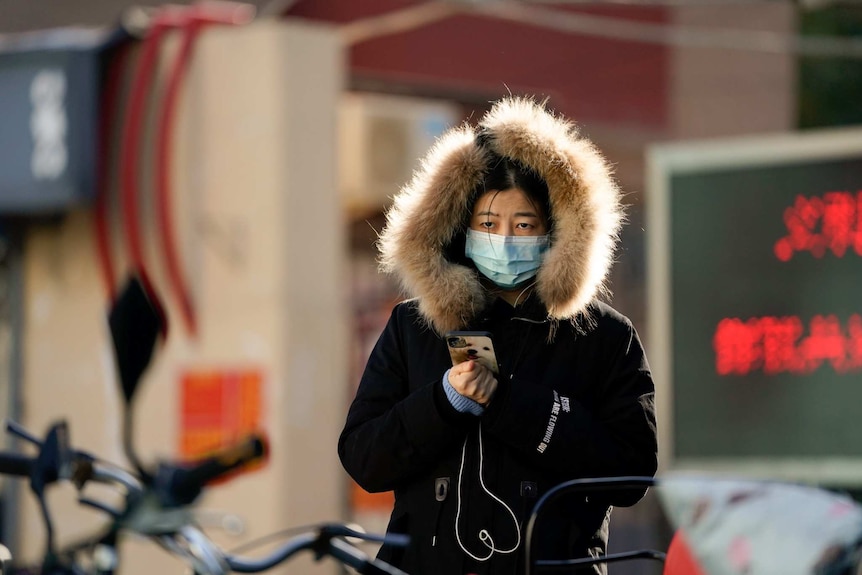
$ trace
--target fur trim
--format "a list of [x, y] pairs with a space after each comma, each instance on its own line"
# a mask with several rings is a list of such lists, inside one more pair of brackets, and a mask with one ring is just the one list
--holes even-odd
[[[478, 124], [485, 146], [536, 171], [548, 184], [550, 207], [555, 224], [547, 256], [537, 276], [536, 291], [552, 320], [576, 319], [595, 297], [606, 294], [605, 283], [612, 261], [623, 216], [619, 190], [612, 177], [609, 165], [591, 142], [579, 136], [572, 123], [553, 115], [530, 98], [507, 98], [497, 102]], [[465, 125], [449, 130], [434, 145], [409, 183], [400, 190], [386, 216], [386, 225], [378, 240], [381, 270], [396, 275], [405, 293], [419, 298], [419, 312], [437, 333], [464, 328], [489, 302], [475, 269], [447, 260], [445, 250], [461, 230], [464, 219], [470, 211], [473, 192], [482, 181], [491, 157], [486, 148], [477, 143], [475, 128]]]

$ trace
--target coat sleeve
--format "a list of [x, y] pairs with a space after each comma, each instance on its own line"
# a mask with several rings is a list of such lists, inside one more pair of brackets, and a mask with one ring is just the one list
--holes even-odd
[[338, 452], [344, 468], [357, 483], [369, 492], [391, 491], [433, 467], [444, 451], [458, 445], [469, 427], [476, 425], [477, 417], [457, 412], [446, 399], [442, 384], [442, 373], [427, 375], [428, 382], [410, 390], [405, 330], [417, 331], [411, 324], [413, 318], [405, 310], [405, 304], [398, 304], [370, 355], [356, 395], [349, 409], [346, 422], [339, 439]]
[[[501, 387], [499, 396], [493, 399], [483, 419], [483, 429], [522, 454], [530, 464], [567, 479], [590, 477], [653, 476], [657, 469], [657, 435], [654, 385], [642, 346], [633, 326], [628, 322], [610, 327], [607, 359], [612, 362], [609, 369], [594, 371], [606, 374], [592, 384], [598, 387], [595, 405], [589, 409], [560, 391], [515, 378]], [[609, 497], [609, 504], [623, 506], [635, 504], [646, 490], [625, 490]]]

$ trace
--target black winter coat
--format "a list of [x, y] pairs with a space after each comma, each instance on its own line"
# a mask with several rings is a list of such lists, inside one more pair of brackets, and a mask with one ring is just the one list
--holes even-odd
[[[497, 391], [482, 417], [459, 413], [450, 405], [443, 390], [442, 375], [451, 365], [444, 339], [427, 326], [414, 299], [397, 305], [369, 360], [337, 448], [344, 467], [360, 486], [371, 492], [395, 490], [395, 505], [387, 531], [411, 535], [411, 545], [405, 549], [384, 546], [378, 556], [412, 574], [523, 574], [523, 525], [537, 498], [556, 485], [575, 478], [654, 474], [658, 463], [653, 381], [639, 338], [629, 320], [605, 304], [592, 303], [578, 322], [561, 321], [556, 327], [552, 343], [548, 343], [551, 326], [546, 308], [535, 296], [516, 309], [499, 298], [466, 328], [491, 332], [500, 369]], [[611, 505], [633, 505], [644, 493], [616, 492], [575, 495], [564, 499], [539, 520], [539, 559], [560, 559], [606, 553]], [[490, 552], [478, 534], [485, 529], [499, 551], [518, 547], [514, 553]], [[518, 528], [507, 510], [482, 488], [501, 498], [516, 516]], [[476, 557], [492, 556], [486, 561], [475, 561], [460, 546]]]

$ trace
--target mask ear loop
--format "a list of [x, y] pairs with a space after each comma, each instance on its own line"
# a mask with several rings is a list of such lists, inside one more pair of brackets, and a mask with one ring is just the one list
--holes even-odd
[[519, 548], [521, 540], [520, 527], [515, 514], [510, 507], [486, 487], [483, 476], [483, 455], [482, 429], [480, 424], [478, 433], [479, 439], [479, 478], [482, 489], [509, 512], [515, 527], [517, 538], [515, 545], [511, 548], [506, 550], [496, 548], [493, 538], [488, 530], [483, 527], [478, 533], [479, 540], [490, 550], [487, 556], [480, 557], [470, 552], [463, 544], [460, 537], [460, 519], [462, 498], [461, 491], [463, 473], [465, 465], [465, 457], [468, 438], [465, 438], [462, 448], [461, 461], [458, 477], [457, 504], [455, 523], [455, 534], [457, 542], [463, 551], [474, 560], [481, 562], [489, 560], [495, 553], [508, 554], [515, 552]]

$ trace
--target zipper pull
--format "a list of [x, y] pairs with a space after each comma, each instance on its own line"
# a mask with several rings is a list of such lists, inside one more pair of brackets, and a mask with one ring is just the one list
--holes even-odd
[[435, 478], [435, 497], [438, 502], [443, 502], [447, 498], [448, 494], [450, 481], [449, 477], [444, 477], [440, 478]]
[[[450, 477], [441, 477], [435, 479], [435, 484], [434, 488], [436, 501], [442, 503], [447, 498], [450, 485]], [[437, 508], [435, 520], [435, 533], [432, 537], [432, 547], [436, 547], [437, 536], [436, 532], [439, 526], [440, 516], [442, 505], [438, 505]]]

